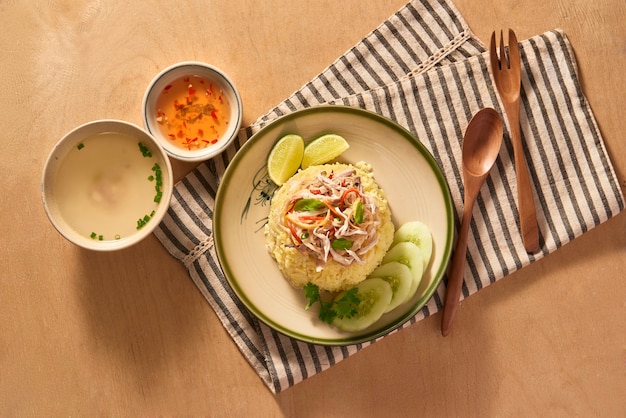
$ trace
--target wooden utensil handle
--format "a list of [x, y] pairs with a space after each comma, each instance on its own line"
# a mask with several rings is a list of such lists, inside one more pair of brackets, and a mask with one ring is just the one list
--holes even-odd
[[505, 109], [509, 120], [514, 151], [514, 156], [516, 175], [518, 194], [518, 204], [521, 234], [525, 249], [529, 253], [536, 252], [539, 248], [539, 236], [535, 205], [532, 190], [529, 172], [521, 138], [519, 118], [519, 100], [515, 103], [505, 104]]
[[446, 289], [441, 328], [442, 335], [447, 336], [450, 331], [452, 324], [459, 302], [463, 282], [467, 248], [467, 244], [471, 219], [471, 213], [473, 205], [471, 202], [466, 202], [466, 207], [464, 210], [462, 222], [459, 231], [452, 261]]

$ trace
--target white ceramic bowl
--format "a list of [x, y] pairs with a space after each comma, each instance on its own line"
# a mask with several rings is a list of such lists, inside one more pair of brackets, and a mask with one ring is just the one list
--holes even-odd
[[[237, 135], [241, 126], [243, 110], [241, 97], [234, 83], [224, 72], [217, 68], [205, 63], [193, 61], [188, 61], [175, 64], [166, 68], [156, 75], [149, 85], [144, 95], [143, 102], [143, 119], [145, 128], [157, 139], [168, 155], [176, 159], [189, 162], [207, 160], [214, 157], [224, 151]], [[162, 130], [157, 118], [161, 110], [157, 104], [160, 96], [167, 93], [168, 89], [174, 84], [188, 78], [192, 80], [207, 80], [215, 86], [215, 90], [222, 92], [228, 102], [230, 110], [228, 117], [229, 121], [225, 131], [214, 144], [205, 143], [206, 147], [198, 149], [185, 149], [175, 144], [176, 140], [168, 137]], [[194, 90], [200, 91], [201, 87], [194, 84]]]
[[[214, 240], [221, 267], [234, 293], [251, 312], [270, 327], [292, 338], [320, 345], [351, 345], [375, 339], [401, 326], [422, 310], [431, 300], [444, 276], [452, 250], [454, 235], [454, 209], [446, 180], [437, 163], [426, 147], [407, 130], [381, 115], [357, 108], [333, 105], [312, 107], [290, 113], [266, 125], [245, 143], [230, 162], [219, 186], [215, 203], [213, 221]], [[433, 238], [433, 257], [425, 271], [416, 294], [411, 300], [386, 314], [376, 323], [365, 330], [353, 333], [343, 332], [329, 326], [318, 319], [316, 309], [304, 310], [308, 302], [303, 291], [295, 289], [285, 280], [276, 263], [267, 250], [263, 228], [269, 214], [271, 197], [276, 189], [267, 174], [266, 159], [276, 141], [288, 133], [296, 133], [308, 140], [329, 133], [339, 134], [349, 142], [350, 147], [337, 161], [354, 164], [362, 160], [371, 165], [378, 185], [384, 190], [390, 205], [393, 221], [396, 227], [410, 221], [421, 221], [429, 225]]]
[[117, 120], [98, 120], [78, 126], [60, 139], [50, 153], [44, 168], [41, 189], [44, 208], [52, 225], [69, 241], [83, 248], [102, 251], [118, 250], [133, 245], [148, 236], [160, 222], [168, 209], [173, 187], [172, 167], [169, 159], [155, 139], [143, 129], [133, 124]]

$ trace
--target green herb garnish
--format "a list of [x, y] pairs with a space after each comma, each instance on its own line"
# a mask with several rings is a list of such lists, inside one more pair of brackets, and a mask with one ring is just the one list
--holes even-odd
[[356, 307], [360, 304], [360, 300], [357, 296], [358, 289], [355, 288], [345, 291], [339, 299], [332, 301], [323, 301], [320, 294], [319, 287], [314, 284], [309, 282], [304, 287], [305, 295], [309, 300], [305, 308], [307, 310], [316, 303], [320, 302], [320, 308], [318, 318], [329, 325], [337, 318], [351, 318], [358, 312]]
[[156, 213], [155, 210], [152, 210], [150, 214], [147, 214], [143, 216], [145, 217], [137, 219], [137, 224], [136, 229], [138, 230], [142, 228], [149, 222], [151, 218], [155, 216]]
[[359, 200], [358, 200], [355, 207], [354, 215], [354, 219], [355, 223], [359, 224], [363, 222], [364, 216], [364, 212], [363, 203]]
[[297, 201], [294, 206], [294, 210], [300, 212], [311, 212], [316, 211], [325, 207], [325, 204], [321, 201], [317, 199], [309, 198], [305, 198]]
[[150, 150], [144, 143], [140, 142], [139, 141], [138, 145], [141, 152], [144, 157], [152, 157], [152, 154]]
[[84, 148], [84, 144], [83, 143], [79, 143], [77, 146], [78, 151], [79, 150], [82, 150]]
[[143, 218], [139, 218], [137, 221], [137, 224], [136, 229], [138, 230], [142, 228], [147, 224], [150, 219], [151, 218], [147, 215], [146, 214]]
[[153, 173], [154, 171], [154, 176], [150, 176], [148, 179], [151, 181], [156, 180], [155, 189], [156, 193], [154, 199], [153, 199], [155, 203], [159, 203], [161, 201], [163, 193], [161, 189], [163, 184], [162, 175], [162, 171], [158, 163], [155, 163], [152, 168]]
[[353, 244], [353, 242], [345, 238], [340, 238], [333, 240], [331, 243], [332, 248], [335, 250], [346, 250], [351, 248]]

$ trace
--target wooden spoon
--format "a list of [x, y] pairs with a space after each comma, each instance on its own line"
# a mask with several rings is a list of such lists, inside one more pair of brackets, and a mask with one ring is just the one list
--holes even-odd
[[477, 197], [484, 182], [498, 156], [502, 142], [503, 130], [502, 121], [498, 113], [493, 108], [484, 108], [475, 114], [468, 125], [463, 139], [462, 152], [462, 161], [464, 188], [464, 205], [463, 216], [455, 249], [447, 285], [445, 299], [441, 330], [443, 335], [447, 336], [450, 331], [453, 319], [459, 303], [466, 258], [467, 243], [473, 208]]

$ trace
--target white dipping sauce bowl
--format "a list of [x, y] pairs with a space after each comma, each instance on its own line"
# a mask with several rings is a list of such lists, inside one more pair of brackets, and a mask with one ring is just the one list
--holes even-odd
[[139, 242], [152, 233], [167, 212], [173, 189], [172, 167], [168, 157], [155, 139], [143, 129], [128, 122], [107, 119], [89, 122], [73, 129], [60, 139], [49, 154], [44, 167], [41, 185], [41, 191], [44, 208], [51, 223], [61, 235], [74, 244], [87, 249], [99, 251], [113, 251], [128, 247]]
[[[221, 70], [211, 65], [202, 62], [192, 61], [187, 61], [172, 65], [164, 69], [153, 78], [146, 91], [142, 102], [143, 120], [145, 129], [154, 136], [168, 155], [178, 160], [192, 162], [208, 160], [222, 153], [233, 141], [237, 136], [242, 122], [243, 110], [241, 97], [233, 81]], [[165, 137], [160, 130], [157, 120], [158, 107], [157, 103], [159, 97], [169, 85], [186, 77], [200, 77], [209, 81], [220, 88], [229, 102], [230, 110], [229, 124], [226, 130], [216, 143], [205, 148], [188, 150], [175, 145], [172, 139]]]

